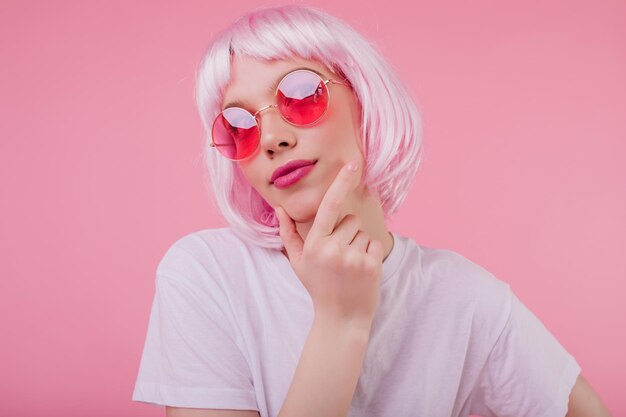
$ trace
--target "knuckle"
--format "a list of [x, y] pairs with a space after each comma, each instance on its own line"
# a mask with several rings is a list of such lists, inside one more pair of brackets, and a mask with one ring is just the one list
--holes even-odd
[[352, 243], [352, 244], [356, 249], [357, 247], [359, 251], [362, 255], [365, 251], [366, 253], [367, 243], [367, 239], [361, 231], [359, 231], [355, 237]]
[[376, 261], [376, 260], [369, 256], [365, 258], [364, 264], [364, 268], [367, 273], [372, 274], [378, 272], [379, 267], [380, 267]]
[[353, 262], [350, 258], [346, 257], [341, 258], [341, 262], [340, 266], [342, 270], [347, 271], [351, 271], [354, 267]]
[[318, 248], [318, 253], [321, 259], [325, 262], [329, 262], [336, 263], [342, 254], [341, 246], [335, 241], [331, 240]]
[[353, 214], [348, 214], [342, 219], [342, 223], [347, 226], [352, 227], [356, 227], [358, 230], [361, 226], [361, 222], [359, 218]]
[[362, 222], [359, 216], [352, 215], [352, 219], [351, 219], [353, 223], [354, 223], [356, 227], [360, 229], [361, 225], [362, 227]]
[[342, 261], [343, 267], [350, 270], [356, 270], [361, 268], [362, 260], [360, 255], [357, 251], [353, 250], [349, 250], [345, 252]]

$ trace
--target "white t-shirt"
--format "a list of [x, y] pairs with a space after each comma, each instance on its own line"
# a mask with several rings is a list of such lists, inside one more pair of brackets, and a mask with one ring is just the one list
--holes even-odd
[[[561, 417], [566, 414], [569, 394], [581, 369], [576, 360], [520, 301], [508, 284], [454, 251], [423, 246], [394, 232], [394, 247], [383, 264], [380, 304], [372, 325], [368, 347], [348, 417], [469, 416]], [[154, 404], [194, 408], [258, 410], [261, 417], [277, 416], [285, 399], [314, 317], [312, 299], [282, 252], [249, 244], [235, 235], [230, 228], [200, 230], [182, 237], [169, 248], [157, 268], [156, 286], [144, 348], [132, 400]]]

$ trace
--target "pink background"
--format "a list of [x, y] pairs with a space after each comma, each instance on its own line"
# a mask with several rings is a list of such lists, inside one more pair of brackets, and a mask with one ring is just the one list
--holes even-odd
[[[89, 2], [4, 2], [0, 8], [0, 163], [0, 276], [0, 416], [164, 416], [164, 410], [131, 401], [154, 290], [154, 272], [162, 254], [175, 240], [192, 231], [226, 225], [208, 199], [202, 180], [202, 130], [193, 102], [194, 70], [212, 35], [248, 9], [279, 2]], [[389, 228], [428, 246], [452, 248], [506, 280], [525, 303], [577, 359], [583, 371], [615, 416], [626, 414], [625, 373], [626, 183], [626, 3], [620, 2], [419, 2], [412, 7], [401, 1], [341, 2], [333, 1], [308, 2], [342, 18], [370, 39], [380, 49], [413, 91], [424, 116], [425, 156], [411, 193]]]

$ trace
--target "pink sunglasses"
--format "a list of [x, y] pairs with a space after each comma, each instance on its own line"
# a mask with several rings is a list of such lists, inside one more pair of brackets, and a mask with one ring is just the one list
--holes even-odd
[[299, 69], [286, 74], [279, 83], [275, 95], [277, 104], [268, 105], [258, 110], [254, 115], [241, 107], [229, 107], [221, 111], [214, 120], [212, 127], [212, 142], [210, 146], [215, 148], [225, 157], [234, 161], [240, 161], [253, 155], [260, 145], [260, 128], [256, 116], [262, 111], [273, 107], [277, 107], [282, 118], [289, 123], [295, 126], [306, 126], [314, 123], [322, 117], [327, 110], [330, 97], [330, 93], [327, 84], [332, 83], [350, 86], [349, 84], [329, 79], [323, 80], [321, 76], [311, 70]]

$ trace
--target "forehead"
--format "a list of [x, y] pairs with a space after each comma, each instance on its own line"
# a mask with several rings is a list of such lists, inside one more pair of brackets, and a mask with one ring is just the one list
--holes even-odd
[[316, 61], [295, 57], [283, 60], [263, 61], [244, 56], [235, 56], [232, 62], [231, 77], [225, 90], [222, 102], [222, 108], [229, 107], [229, 103], [236, 103], [250, 107], [254, 107], [258, 105], [268, 105], [267, 100], [272, 98], [274, 88], [285, 74], [293, 70], [301, 68], [307, 68], [319, 73], [324, 79], [331, 78], [334, 74], [322, 64]]

